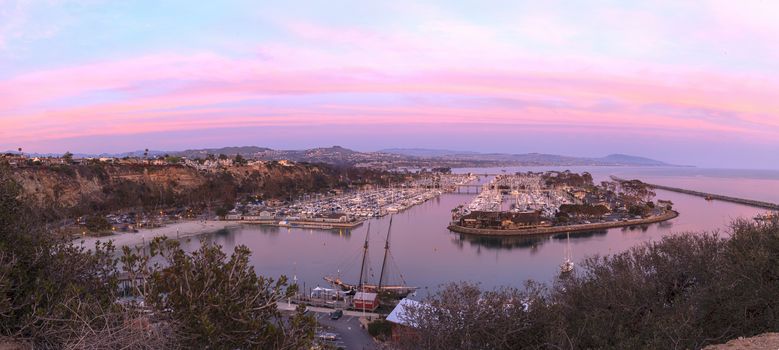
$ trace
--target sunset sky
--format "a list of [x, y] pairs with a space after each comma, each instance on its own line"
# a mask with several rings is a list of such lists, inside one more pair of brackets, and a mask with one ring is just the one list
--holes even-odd
[[365, 151], [394, 147], [418, 147], [514, 153], [539, 152], [589, 157], [624, 152], [674, 163], [726, 168], [779, 168], [779, 1], [436, 1], [216, 1], [28, 1], [0, 0], [0, 151], [23, 147], [26, 152], [121, 152], [147, 148], [158, 150], [250, 145], [289, 149], [337, 145]]

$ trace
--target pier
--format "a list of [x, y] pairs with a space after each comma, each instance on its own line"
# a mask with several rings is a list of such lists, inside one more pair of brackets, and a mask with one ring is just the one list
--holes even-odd
[[[739, 204], [760, 208], [774, 210], [779, 210], [779, 204], [729, 196], [722, 195], [691, 190], [655, 184], [645, 183], [648, 186], [655, 189], [659, 189], [669, 191], [701, 197], [708, 199], [717, 200]], [[615, 181], [627, 181], [622, 179], [615, 176], [610, 177]]]

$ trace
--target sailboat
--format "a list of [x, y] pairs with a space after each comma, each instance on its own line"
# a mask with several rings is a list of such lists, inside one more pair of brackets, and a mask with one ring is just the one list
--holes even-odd
[[574, 268], [574, 264], [572, 260], [571, 253], [571, 251], [569, 243], [570, 240], [569, 233], [567, 233], [564, 262], [560, 265], [560, 270], [561, 274], [567, 274], [572, 272]]
[[344, 290], [359, 292], [368, 292], [384, 294], [394, 297], [401, 298], [416, 291], [419, 287], [411, 287], [406, 285], [402, 277], [400, 284], [387, 284], [387, 269], [388, 271], [387, 261], [390, 254], [390, 235], [392, 224], [392, 218], [391, 216], [385, 243], [383, 260], [378, 285], [367, 283], [368, 261], [368, 252], [370, 228], [370, 223], [369, 223], [363, 248], [363, 253], [358, 284], [355, 285], [344, 282], [340, 277], [324, 276], [324, 280], [331, 284], [339, 286]]

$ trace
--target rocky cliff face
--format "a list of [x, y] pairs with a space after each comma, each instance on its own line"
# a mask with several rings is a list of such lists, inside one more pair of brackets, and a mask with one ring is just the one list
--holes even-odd
[[16, 182], [22, 186], [25, 200], [51, 219], [76, 216], [88, 213], [126, 209], [148, 209], [187, 205], [192, 206], [211, 206], [233, 201], [247, 194], [258, 195], [264, 198], [288, 198], [304, 192], [313, 192], [347, 186], [353, 174], [327, 166], [306, 164], [281, 165], [276, 162], [267, 162], [250, 166], [233, 167], [206, 172], [183, 166], [120, 165], [104, 164], [36, 166], [21, 168], [5, 169]]

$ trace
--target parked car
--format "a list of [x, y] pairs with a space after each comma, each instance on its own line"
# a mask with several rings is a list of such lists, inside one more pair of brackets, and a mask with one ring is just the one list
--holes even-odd
[[337, 320], [343, 316], [343, 310], [339, 310], [341, 309], [337, 310], [336, 310], [330, 313], [330, 318], [333, 320]]
[[320, 333], [316, 336], [321, 340], [329, 341], [333, 341], [337, 340], [337, 335], [333, 333]]

